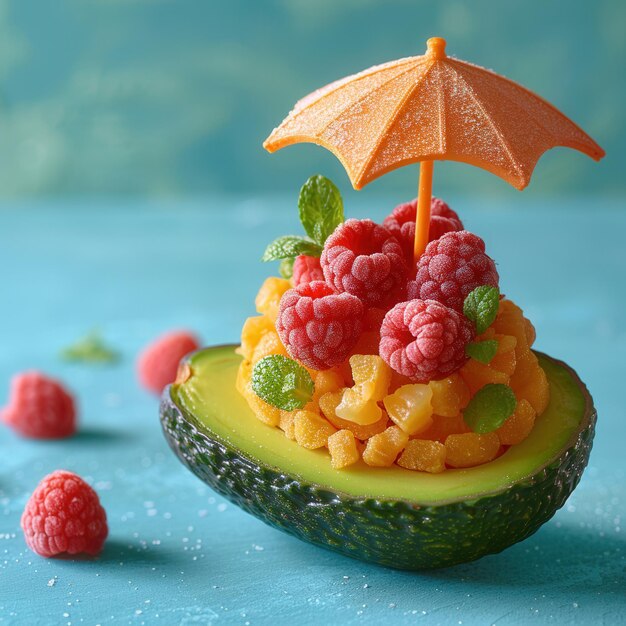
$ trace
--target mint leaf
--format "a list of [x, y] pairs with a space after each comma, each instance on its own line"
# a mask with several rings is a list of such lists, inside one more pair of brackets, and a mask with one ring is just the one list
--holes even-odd
[[344, 219], [343, 202], [339, 191], [332, 181], [322, 175], [313, 175], [305, 182], [300, 191], [298, 202], [300, 219], [305, 231], [314, 241], [323, 246], [327, 238]]
[[484, 364], [489, 364], [496, 354], [498, 348], [498, 344], [497, 340], [485, 340], [478, 342], [473, 342], [467, 345], [465, 351], [468, 356]]
[[295, 257], [301, 254], [317, 257], [321, 256], [322, 248], [318, 244], [305, 237], [288, 235], [278, 238], [268, 245], [262, 257], [262, 261], [270, 261], [288, 258]]
[[506, 385], [490, 383], [481, 388], [472, 398], [463, 413], [464, 422], [476, 433], [485, 434], [496, 430], [513, 414], [517, 405], [517, 400], [511, 388]]
[[93, 363], [97, 362], [102, 363], [112, 363], [119, 360], [119, 353], [107, 346], [97, 331], [93, 331], [72, 345], [66, 348], [61, 351], [61, 358], [67, 361], [76, 362]]
[[314, 390], [314, 382], [307, 370], [295, 361], [282, 355], [270, 355], [259, 360], [254, 367], [252, 375], [252, 388], [256, 395], [269, 404], [280, 409], [291, 411], [302, 408], [311, 400]]
[[481, 334], [495, 321], [499, 306], [499, 290], [493, 286], [484, 285], [476, 288], [469, 293], [464, 302], [463, 311], [465, 316], [472, 321], [475, 322], [477, 333]]
[[281, 260], [279, 267], [279, 272], [281, 276], [285, 279], [289, 280], [293, 275], [293, 267], [295, 259], [294, 257], [289, 257]]

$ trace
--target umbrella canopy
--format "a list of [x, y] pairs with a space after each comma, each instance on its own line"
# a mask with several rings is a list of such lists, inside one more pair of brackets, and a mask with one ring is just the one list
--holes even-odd
[[335, 154], [343, 164], [355, 189], [359, 189], [374, 179], [395, 168], [418, 161], [423, 163], [420, 183], [421, 229], [418, 206], [418, 232], [416, 236], [416, 254], [427, 241], [428, 210], [432, 177], [432, 160], [462, 161], [485, 169], [499, 176], [520, 190], [528, 184], [536, 162], [545, 151], [558, 145], [576, 149], [598, 160], [605, 154], [601, 147], [580, 128], [548, 102], [516, 83], [491, 71], [446, 55], [444, 38], [430, 38], [425, 55], [407, 58], [376, 66], [323, 87], [298, 102], [289, 115], [263, 144], [270, 153], [297, 142], [312, 142], [323, 146]]

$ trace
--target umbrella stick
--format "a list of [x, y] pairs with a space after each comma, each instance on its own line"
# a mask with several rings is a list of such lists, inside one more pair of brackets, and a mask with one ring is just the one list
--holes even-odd
[[425, 249], [429, 239], [430, 213], [432, 190], [432, 182], [434, 162], [431, 160], [420, 161], [420, 168], [418, 188], [418, 196], [416, 216], [416, 225], [414, 245], [414, 260], [417, 261]]

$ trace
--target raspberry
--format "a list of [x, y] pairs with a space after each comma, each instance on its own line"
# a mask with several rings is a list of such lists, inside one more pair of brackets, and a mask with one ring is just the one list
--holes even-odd
[[476, 287], [483, 285], [498, 287], [499, 277], [493, 260], [486, 254], [484, 240], [469, 231], [459, 231], [445, 234], [439, 239], [428, 244], [425, 251], [418, 260], [415, 281], [409, 281], [407, 291], [408, 298], [415, 298], [436, 300], [462, 313], [465, 298]]
[[186, 331], [174, 331], [161, 336], [145, 348], [138, 358], [137, 369], [140, 382], [145, 388], [157, 394], [161, 393], [166, 386], [175, 380], [179, 363], [183, 357], [189, 353], [198, 349], [199, 345], [195, 336]]
[[23, 436], [31, 438], [48, 439], [64, 438], [73, 435], [76, 430], [76, 411], [73, 398], [65, 389], [61, 383], [38, 372], [33, 371], [16, 375], [11, 382], [9, 405], [2, 410], [2, 420]]
[[340, 293], [347, 292], [360, 298], [365, 305], [374, 306], [385, 303], [395, 296], [397, 291], [405, 286], [407, 277], [407, 269], [402, 248], [397, 239], [384, 228], [367, 219], [362, 220], [350, 219], [339, 226], [327, 240], [321, 258], [321, 265], [327, 283]]
[[97, 493], [80, 477], [70, 471], [58, 470], [43, 478], [28, 501], [21, 518], [21, 524], [26, 542], [30, 549], [41, 556], [50, 557], [63, 553], [73, 554], [84, 553], [94, 556], [100, 552], [108, 533], [106, 514], [100, 503]]
[[362, 330], [364, 310], [361, 301], [355, 296], [347, 293], [335, 294], [327, 284], [321, 281], [316, 281], [300, 285], [286, 292], [281, 299], [276, 329], [290, 356], [315, 370], [324, 370], [344, 361], [356, 343]]
[[[383, 226], [398, 239], [404, 249], [407, 260], [411, 262], [413, 257], [417, 199], [396, 206], [392, 212], [383, 222]], [[429, 241], [434, 241], [448, 232], [463, 230], [463, 225], [456, 212], [451, 209], [443, 200], [433, 197], [431, 201], [431, 216], [429, 230]]]
[[308, 283], [314, 281], [323, 281], [324, 277], [319, 258], [305, 255], [300, 255], [294, 260], [293, 271], [293, 282], [295, 286], [297, 286], [302, 283]]
[[380, 355], [395, 371], [421, 384], [446, 377], [461, 367], [467, 359], [465, 352], [466, 345], [474, 337], [470, 322], [457, 312], [435, 301], [416, 299], [395, 305], [386, 315], [381, 328]]

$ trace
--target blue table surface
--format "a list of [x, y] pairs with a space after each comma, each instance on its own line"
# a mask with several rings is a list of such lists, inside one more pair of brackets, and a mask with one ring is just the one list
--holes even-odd
[[[563, 509], [534, 536], [500, 554], [450, 569], [416, 574], [378, 568], [309, 545], [266, 526], [216, 495], [178, 462], [166, 445], [158, 422], [158, 400], [138, 388], [133, 364], [139, 350], [156, 335], [175, 327], [196, 329], [206, 344], [236, 341], [244, 318], [253, 313], [253, 298], [264, 276], [275, 269], [257, 261], [265, 244], [277, 235], [299, 231], [293, 198], [219, 198], [167, 204], [140, 202], [39, 203], [0, 207], [0, 264], [3, 282], [0, 333], [0, 402], [5, 400], [10, 375], [34, 367], [64, 379], [80, 400], [80, 434], [60, 442], [23, 441], [6, 428], [0, 429], [0, 624], [307, 624], [311, 623], [346, 624], [626, 624], [626, 416], [624, 410], [626, 215], [617, 202], [596, 199], [586, 202], [525, 201], [517, 196], [509, 203], [456, 201], [455, 205], [468, 227], [483, 236], [500, 269], [502, 290], [521, 304], [538, 329], [537, 347], [572, 364], [592, 391], [600, 416], [591, 462], [580, 485]], [[43, 559], [26, 549], [18, 522], [25, 503], [41, 476], [59, 467], [78, 472], [95, 486], [108, 513], [111, 536], [98, 559]], [[124, 356], [115, 366], [72, 365], [59, 360], [58, 351], [96, 326]], [[383, 217], [386, 202], [350, 198], [347, 211], [352, 216]]]

